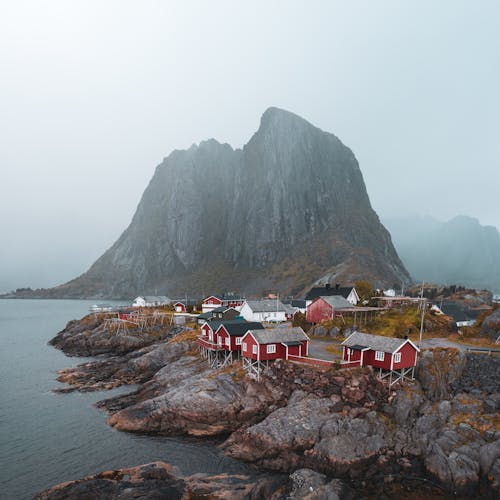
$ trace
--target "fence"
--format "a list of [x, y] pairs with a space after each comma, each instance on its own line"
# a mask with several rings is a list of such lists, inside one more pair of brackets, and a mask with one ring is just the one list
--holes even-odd
[[351, 361], [341, 362], [340, 364], [340, 368], [344, 369], [345, 368], [350, 368], [357, 367], [361, 366], [360, 361], [361, 360], [356, 360], [358, 361]]
[[305, 357], [293, 355], [289, 355], [287, 360], [303, 363], [312, 365], [317, 366], [331, 367], [335, 364], [333, 361], [329, 361], [315, 358]]
[[500, 349], [482, 348], [472, 348], [468, 347], [470, 348], [466, 348], [466, 352], [473, 352], [486, 353], [489, 355], [493, 354], [492, 353], [496, 354], [500, 353]]

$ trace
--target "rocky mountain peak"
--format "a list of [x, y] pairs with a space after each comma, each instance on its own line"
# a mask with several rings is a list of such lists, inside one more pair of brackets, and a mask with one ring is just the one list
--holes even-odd
[[259, 129], [241, 151], [211, 138], [185, 151], [174, 151], [162, 162], [145, 191], [132, 222], [116, 243], [81, 277], [55, 289], [54, 294], [65, 296], [96, 296], [125, 298], [144, 293], [195, 294], [233, 290], [251, 294], [273, 289], [296, 294], [323, 277], [336, 281], [351, 282], [359, 278], [370, 279], [377, 285], [408, 281], [409, 277], [394, 249], [389, 235], [371, 207], [359, 166], [351, 150], [332, 134], [324, 132], [293, 113], [274, 107], [264, 111]]

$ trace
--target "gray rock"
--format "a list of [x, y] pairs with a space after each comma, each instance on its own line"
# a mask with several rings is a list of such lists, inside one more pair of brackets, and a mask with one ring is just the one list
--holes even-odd
[[376, 286], [411, 280], [394, 249], [390, 236], [371, 206], [358, 163], [351, 150], [332, 134], [322, 131], [296, 115], [276, 108], [270, 108], [262, 116], [259, 129], [241, 150], [211, 139], [183, 151], [175, 150], [159, 165], [140, 202], [130, 225], [111, 248], [92, 265], [88, 272], [66, 284], [47, 291], [51, 297], [82, 297], [101, 296], [121, 298], [161, 290], [165, 293], [200, 293], [201, 289], [259, 292], [264, 288], [287, 290], [312, 285], [312, 279], [323, 278], [333, 281], [343, 278], [350, 281], [369, 276]]
[[290, 475], [292, 486], [290, 494], [288, 498], [292, 500], [297, 500], [301, 499], [308, 500], [339, 500], [345, 496], [346, 485], [340, 480], [336, 478], [332, 480], [325, 475], [309, 469], [299, 469]]

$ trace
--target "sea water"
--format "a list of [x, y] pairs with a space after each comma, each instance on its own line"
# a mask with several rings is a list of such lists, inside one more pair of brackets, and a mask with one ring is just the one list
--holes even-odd
[[218, 473], [222, 472], [237, 473], [251, 472], [247, 466], [224, 456], [217, 447], [217, 443], [183, 438], [166, 438], [136, 435], [116, 431], [106, 424], [106, 414], [92, 406], [95, 402], [131, 389], [127, 387], [103, 392], [58, 394], [51, 391], [62, 385], [56, 381], [57, 370], [84, 362], [90, 358], [70, 358], [46, 343], [70, 320], [81, 317], [87, 313], [93, 302], [76, 300], [0, 300], [0, 499], [30, 499], [35, 493], [61, 482], [79, 478], [105, 470], [126, 467], [159, 460], [176, 465], [185, 475], [199, 472]]

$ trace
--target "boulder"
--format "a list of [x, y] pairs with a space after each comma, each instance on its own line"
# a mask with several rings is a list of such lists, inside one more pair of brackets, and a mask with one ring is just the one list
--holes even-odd
[[500, 308], [495, 309], [488, 317], [483, 320], [481, 327], [480, 334], [481, 336], [490, 338], [492, 340], [496, 340], [500, 335]]
[[417, 365], [416, 376], [428, 398], [433, 401], [449, 399], [451, 394], [451, 384], [461, 377], [466, 361], [466, 357], [460, 350], [452, 348], [436, 348], [431, 350], [424, 350], [421, 354]]

